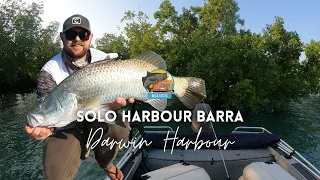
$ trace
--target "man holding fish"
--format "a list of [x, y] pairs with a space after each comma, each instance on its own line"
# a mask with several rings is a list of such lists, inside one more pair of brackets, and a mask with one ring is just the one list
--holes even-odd
[[[45, 179], [50, 180], [73, 179], [81, 165], [81, 161], [89, 156], [90, 149], [86, 148], [87, 139], [89, 128], [94, 128], [103, 127], [106, 131], [103, 137], [110, 137], [119, 141], [122, 139], [127, 140], [129, 134], [130, 128], [129, 124], [120, 124], [95, 123], [90, 125], [74, 121], [64, 126], [57, 128], [42, 126], [33, 127], [29, 125], [25, 125], [25, 131], [32, 137], [38, 140], [45, 140], [44, 154], [43, 161]], [[38, 76], [37, 92], [38, 102], [41, 103], [56, 86], [71, 74], [91, 63], [103, 60], [116, 58], [114, 53], [107, 54], [96, 49], [90, 47], [93, 35], [91, 32], [90, 24], [87, 18], [79, 14], [75, 14], [64, 21], [63, 30], [59, 35], [64, 45], [62, 51], [47, 62], [41, 70]], [[111, 150], [107, 147], [96, 146], [99, 148], [94, 149], [96, 159], [100, 166], [106, 171], [111, 180], [124, 178], [122, 172], [113, 165], [113, 161], [119, 149], [115, 147]], [[118, 98], [115, 102], [106, 104], [110, 110], [116, 111], [120, 109], [128, 102], [133, 103], [134, 98]]]
[[[151, 51], [146, 51], [130, 59], [122, 60], [109, 60], [114, 54], [106, 54], [90, 47], [92, 36], [89, 20], [81, 15], [73, 15], [64, 22], [63, 31], [60, 35], [64, 46], [62, 52], [54, 57], [45, 64], [39, 74], [37, 90], [39, 102], [27, 115], [28, 124], [25, 128], [28, 134], [37, 139], [46, 139], [44, 155], [44, 169], [46, 179], [72, 179], [80, 166], [82, 158], [88, 156], [88, 147], [86, 143], [89, 133], [101, 128], [106, 132], [102, 138], [125, 143], [128, 138], [130, 130], [129, 122], [123, 121], [119, 112], [115, 122], [92, 122], [84, 121], [80, 123], [76, 120], [78, 111], [100, 113], [106, 113], [110, 110], [118, 112], [125, 105], [127, 100], [131, 103], [138, 100], [150, 105], [159, 111], [164, 111], [167, 105], [167, 98], [149, 98], [147, 88], [154, 82], [166, 77], [151, 76], [150, 72], [157, 70], [167, 70], [166, 61], [159, 55]], [[174, 80], [174, 90], [171, 94], [176, 97], [188, 108], [193, 109], [195, 105], [203, 101], [207, 97], [204, 79], [193, 77], [183, 77], [171, 76]], [[98, 145], [93, 150], [98, 163], [107, 173], [112, 180], [122, 179], [123, 175], [112, 163], [119, 149], [119, 145], [112, 148]], [[51, 126], [57, 130], [52, 131]], [[94, 138], [91, 142], [97, 142]]]

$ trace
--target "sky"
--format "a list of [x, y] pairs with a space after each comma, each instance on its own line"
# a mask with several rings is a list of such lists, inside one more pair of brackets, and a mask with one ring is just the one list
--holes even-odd
[[[162, 0], [98, 0], [41, 0], [44, 4], [43, 24], [47, 25], [52, 21], [58, 21], [61, 25], [60, 30], [65, 19], [74, 14], [80, 14], [86, 16], [90, 21], [94, 38], [98, 38], [102, 37], [104, 33], [112, 33], [119, 34], [120, 30], [116, 27], [123, 26], [120, 21], [126, 10], [131, 10], [136, 11], [140, 10], [147, 14], [151, 23], [156, 23], [153, 17], [153, 13], [157, 11]], [[239, 12], [241, 18], [245, 20], [244, 29], [250, 29], [252, 32], [261, 33], [267, 24], [273, 24], [276, 15], [284, 18], [285, 28], [289, 31], [296, 31], [304, 43], [309, 43], [311, 39], [320, 41], [320, 0], [243, 0], [236, 0], [240, 9]], [[171, 0], [171, 2], [179, 13], [181, 12], [183, 7], [189, 8], [191, 6], [201, 6], [204, 4], [204, 0]], [[40, 2], [40, 0], [25, 0], [28, 2]]]

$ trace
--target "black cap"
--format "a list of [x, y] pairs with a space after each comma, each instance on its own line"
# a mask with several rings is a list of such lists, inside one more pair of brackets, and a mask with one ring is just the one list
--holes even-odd
[[85, 29], [89, 31], [91, 31], [91, 29], [89, 21], [87, 18], [81, 15], [77, 14], [73, 15], [67, 19], [65, 21], [63, 25], [63, 32], [64, 32], [71, 28], [76, 27], [80, 27]]

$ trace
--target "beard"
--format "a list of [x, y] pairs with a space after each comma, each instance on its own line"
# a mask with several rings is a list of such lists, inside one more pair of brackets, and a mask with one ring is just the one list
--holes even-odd
[[87, 52], [88, 54], [89, 49], [82, 45], [82, 49], [83, 47], [82, 51], [78, 52], [73, 52], [72, 48], [74, 47], [68, 48], [70, 47], [65, 47], [64, 49], [67, 54], [73, 59], [78, 59], [83, 57], [86, 56]]

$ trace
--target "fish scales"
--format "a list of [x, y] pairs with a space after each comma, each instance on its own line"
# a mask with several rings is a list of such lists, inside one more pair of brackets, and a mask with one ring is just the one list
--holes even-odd
[[[156, 80], [160, 80], [167, 77], [160, 74], [152, 76], [151, 72], [156, 69], [166, 69], [166, 62], [158, 55], [151, 51], [147, 51], [131, 59], [125, 60], [110, 60], [95, 62], [73, 73], [62, 81], [45, 99], [42, 103], [37, 105], [29, 111], [27, 117], [29, 125], [34, 127], [37, 126], [60, 127], [64, 126], [71, 122], [76, 120], [76, 114], [80, 109], [85, 111], [92, 110], [96, 112], [100, 111], [104, 112], [109, 110], [106, 103], [113, 102], [117, 97], [132, 98], [145, 102], [149, 104], [159, 111], [163, 111], [167, 105], [167, 100], [159, 99], [147, 99], [147, 91], [143, 81], [148, 78], [146, 82], [154, 84]], [[199, 103], [206, 98], [206, 92], [205, 83], [201, 78], [191, 77], [174, 77], [174, 90], [173, 95], [177, 96], [180, 101], [188, 108], [193, 108], [195, 104]]]
[[96, 63], [89, 67], [83, 70], [76, 71], [72, 77], [67, 80], [62, 82], [67, 91], [73, 92], [78, 95], [80, 99], [89, 99], [98, 96], [104, 95], [104, 101], [109, 102], [114, 100], [118, 97], [123, 97], [127, 98], [132, 97], [136, 98], [139, 100], [146, 100], [147, 96], [145, 88], [143, 86], [141, 78], [149, 71], [153, 71], [156, 67], [145, 62], [141, 61], [136, 61], [118, 60], [112, 62], [106, 63], [102, 62]]

